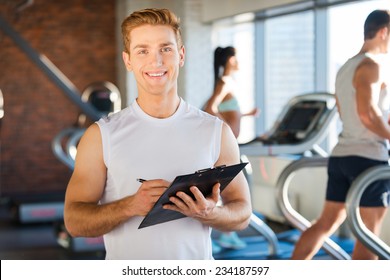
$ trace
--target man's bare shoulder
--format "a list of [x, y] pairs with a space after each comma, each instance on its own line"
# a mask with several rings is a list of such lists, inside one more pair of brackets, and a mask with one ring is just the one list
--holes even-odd
[[363, 59], [359, 65], [357, 67], [355, 71], [354, 79], [354, 83], [355, 87], [359, 84], [365, 84], [369, 83], [369, 84], [377, 82], [379, 78], [380, 66], [376, 61], [369, 57], [368, 57], [364, 59]]
[[88, 127], [83, 135], [80, 140], [79, 146], [85, 149], [87, 147], [91, 147], [91, 144], [94, 143], [100, 143], [101, 141], [101, 133], [99, 125], [96, 122]]
[[357, 65], [356, 71], [369, 71], [378, 70], [380, 65], [379, 64], [378, 62], [373, 59], [369, 57], [367, 57], [363, 59], [358, 66]]
[[98, 124], [96, 123], [94, 123], [88, 127], [85, 132], [84, 135], [91, 136], [98, 134], [100, 134], [100, 128]]

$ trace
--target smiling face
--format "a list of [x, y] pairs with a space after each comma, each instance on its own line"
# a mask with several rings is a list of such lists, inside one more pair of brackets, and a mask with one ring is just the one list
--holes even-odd
[[134, 28], [130, 33], [130, 40], [129, 53], [123, 52], [123, 59], [127, 70], [133, 72], [137, 82], [138, 92], [139, 96], [148, 95], [168, 95], [177, 94], [177, 80], [179, 73], [179, 68], [184, 65], [184, 47], [179, 48], [174, 31], [169, 25], [151, 25], [147, 24]]

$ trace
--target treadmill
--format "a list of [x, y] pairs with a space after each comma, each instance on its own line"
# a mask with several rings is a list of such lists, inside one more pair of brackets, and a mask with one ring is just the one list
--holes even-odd
[[334, 95], [329, 93], [312, 93], [295, 96], [288, 102], [279, 115], [272, 128], [264, 134], [248, 142], [239, 145], [241, 154], [248, 156], [272, 156], [284, 154], [303, 154], [307, 151], [311, 151], [322, 156], [327, 156], [326, 152], [322, 149], [319, 145], [327, 135], [327, 130], [329, 125], [335, 118], [337, 110], [336, 105], [336, 101]]
[[[292, 157], [293, 161], [301, 158], [308, 154], [311, 156], [328, 157], [327, 153], [319, 146], [328, 134], [328, 128], [331, 122], [335, 120], [337, 111], [336, 102], [334, 95], [326, 92], [304, 94], [293, 97], [282, 110], [272, 128], [266, 133], [246, 143], [239, 145], [241, 155], [248, 157], [249, 161], [254, 158], [261, 157], [274, 157], [285, 156]], [[247, 243], [247, 247], [241, 250], [225, 250], [215, 256], [216, 259], [289, 259], [293, 250], [300, 233], [295, 229], [274, 233], [275, 242], [274, 247], [276, 249], [271, 255], [267, 249], [270, 243], [269, 239], [257, 234], [251, 227], [239, 233], [240, 237]], [[315, 257], [316, 259], [328, 258], [326, 250], [320, 250]], [[268, 227], [267, 230], [271, 230], [266, 223], [263, 215], [255, 212], [256, 216], [264, 222], [263, 227]], [[347, 243], [347, 250], [350, 251], [353, 245]], [[255, 167], [253, 172], [259, 172]], [[275, 204], [277, 198], [275, 192]]]
[[[57, 159], [67, 166], [70, 170], [74, 170], [75, 159], [77, 151], [77, 146], [80, 139], [89, 125], [93, 123], [85, 114], [81, 113], [78, 118], [78, 122], [77, 126], [66, 128], [59, 132], [54, 138], [52, 142], [52, 150]], [[86, 87], [81, 97], [84, 102], [89, 103], [100, 112], [105, 115], [119, 111], [121, 108], [121, 99], [119, 89], [113, 84], [107, 81], [102, 82], [95, 82]], [[62, 218], [59, 222], [55, 223], [55, 230], [58, 244], [73, 253], [98, 252], [104, 251], [104, 243], [102, 237], [96, 237], [92, 238], [88, 237], [80, 237], [74, 238], [70, 236], [65, 227]], [[62, 209], [61, 214], [63, 214], [63, 201], [61, 204]]]

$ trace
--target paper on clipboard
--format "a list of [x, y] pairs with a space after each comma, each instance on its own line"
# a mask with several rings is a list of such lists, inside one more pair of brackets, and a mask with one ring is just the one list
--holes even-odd
[[161, 196], [150, 211], [145, 217], [141, 223], [139, 229], [150, 226], [182, 218], [186, 216], [179, 212], [163, 209], [163, 205], [171, 203], [169, 200], [170, 197], [175, 195], [178, 191], [182, 191], [193, 197], [192, 192], [188, 189], [192, 186], [197, 186], [205, 197], [211, 194], [212, 188], [216, 183], [220, 183], [221, 193], [225, 188], [234, 178], [248, 163], [241, 163], [236, 165], [226, 166], [221, 166], [200, 170], [190, 174], [177, 176], [165, 192]]

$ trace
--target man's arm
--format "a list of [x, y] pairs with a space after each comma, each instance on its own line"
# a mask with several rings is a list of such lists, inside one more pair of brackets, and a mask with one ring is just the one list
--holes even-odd
[[100, 130], [97, 124], [93, 124], [85, 133], [81, 139], [77, 149], [75, 168], [67, 188], [65, 199], [64, 218], [65, 224], [67, 229], [72, 236], [84, 236], [89, 237], [100, 236], [110, 231], [131, 217], [139, 215], [146, 215], [168, 185], [168, 182], [161, 180], [151, 180], [142, 184], [136, 194], [128, 196], [114, 202], [102, 205], [99, 203], [104, 191], [106, 180], [106, 167], [103, 160], [103, 154]]
[[[212, 227], [222, 231], [232, 231], [245, 229], [248, 225], [252, 210], [251, 202], [248, 183], [243, 172], [240, 172], [220, 195], [221, 195], [223, 205], [214, 209], [215, 210], [214, 217], [210, 216], [205, 222]], [[222, 133], [222, 139], [220, 156], [216, 164], [217, 165], [230, 165], [240, 163], [240, 154], [237, 141], [229, 127], [224, 123]]]
[[379, 91], [383, 85], [380, 84], [379, 77], [380, 70], [379, 65], [370, 59], [365, 59], [362, 63], [356, 70], [354, 78], [354, 86], [356, 90], [356, 98], [358, 115], [364, 126], [371, 131], [383, 138], [390, 139], [390, 128], [386, 119], [384, 119], [379, 107], [374, 101], [372, 97], [375, 91]]
[[[248, 185], [243, 172], [240, 172], [225, 189], [221, 194], [223, 204], [217, 207], [220, 192], [218, 183], [213, 187], [213, 191], [210, 197], [204, 198], [202, 194], [196, 187], [192, 187], [191, 190], [195, 197], [195, 201], [189, 196], [182, 192], [178, 192], [176, 197], [169, 198], [175, 205], [165, 205], [164, 208], [181, 212], [185, 215], [198, 220], [205, 224], [222, 231], [232, 231], [245, 229], [248, 225], [252, 210]], [[224, 123], [222, 133], [222, 140], [220, 156], [216, 165], [229, 165], [236, 164], [240, 162], [238, 145], [237, 141], [228, 125]]]

